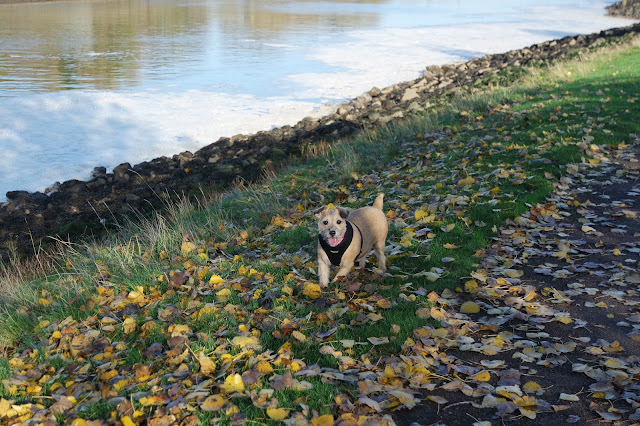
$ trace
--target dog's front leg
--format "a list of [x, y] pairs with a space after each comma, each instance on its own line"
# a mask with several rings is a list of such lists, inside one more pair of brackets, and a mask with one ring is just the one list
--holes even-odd
[[354, 261], [345, 261], [343, 257], [343, 261], [340, 265], [340, 267], [333, 280], [333, 282], [342, 277], [346, 277], [346, 275], [350, 272], [354, 265]]
[[320, 259], [318, 260], [318, 264], [319, 282], [321, 287], [327, 287], [329, 283], [329, 264]]

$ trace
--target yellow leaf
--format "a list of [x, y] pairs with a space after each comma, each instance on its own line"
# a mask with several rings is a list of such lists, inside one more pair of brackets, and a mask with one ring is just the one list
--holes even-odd
[[71, 426], [86, 426], [87, 424], [85, 420], [81, 418], [76, 418], [71, 422]]
[[[422, 222], [426, 223], [430, 223], [434, 221], [436, 217], [436, 215], [435, 214], [431, 214], [423, 219]], [[433, 236], [429, 236], [434, 234], [427, 234], [428, 239], [429, 238], [433, 238]]]
[[227, 393], [238, 392], [242, 392], [245, 388], [242, 379], [241, 375], [236, 373], [230, 375], [226, 378], [223, 386], [223, 390]]
[[449, 401], [443, 397], [439, 396], [432, 395], [428, 395], [427, 398], [429, 400], [434, 402], [438, 404], [445, 404]]
[[292, 338], [293, 337], [300, 342], [304, 342], [306, 340], [306, 336], [302, 333], [299, 331], [295, 330], [290, 334], [292, 334]]
[[395, 372], [391, 366], [387, 364], [385, 367], [384, 373], [384, 377], [387, 378], [394, 378], [397, 376]]
[[224, 405], [225, 405], [227, 401], [222, 395], [216, 394], [218, 395], [210, 395], [201, 403], [200, 408], [205, 411], [217, 411], [221, 410]]
[[232, 339], [231, 343], [235, 346], [239, 346], [240, 348], [244, 348], [248, 346], [251, 347], [259, 347], [260, 345], [259, 339], [255, 336], [250, 335], [252, 336], [236, 336]]
[[333, 415], [329, 414], [328, 414], [317, 417], [311, 420], [311, 425], [314, 426], [333, 426], [334, 422], [334, 420]]
[[571, 401], [576, 402], [580, 400], [578, 396], [573, 394], [571, 394], [561, 393], [559, 397], [560, 400]]
[[491, 377], [489, 371], [485, 370], [483, 370], [469, 377], [469, 379], [476, 381], [484, 382], [489, 381]]
[[42, 389], [42, 387], [38, 385], [31, 385], [27, 386], [27, 391], [28, 393], [39, 394]]
[[191, 242], [187, 241], [183, 241], [181, 247], [181, 252], [183, 256], [188, 254], [194, 250], [196, 249], [196, 245]]
[[113, 378], [118, 375], [118, 371], [114, 369], [112, 369], [107, 371], [101, 375], [102, 380], [106, 381], [107, 382], [111, 380]]
[[481, 282], [486, 282], [488, 278], [488, 274], [487, 270], [482, 269], [472, 272], [471, 275], [472, 277]]
[[543, 392], [543, 388], [537, 383], [533, 381], [528, 381], [522, 386], [522, 390], [528, 393], [533, 393], [540, 394]]
[[289, 410], [284, 409], [280, 408], [269, 407], [266, 411], [268, 416], [273, 420], [279, 421], [282, 420], [286, 419], [289, 415]]
[[587, 225], [583, 225], [581, 229], [583, 233], [584, 231], [585, 233], [589, 232], [595, 232], [596, 230], [592, 227]]
[[314, 300], [320, 297], [321, 293], [321, 287], [317, 284], [307, 282], [304, 287], [303, 292], [303, 294], [309, 298]]
[[181, 336], [188, 337], [192, 332], [191, 328], [188, 325], [184, 324], [177, 324], [169, 327], [169, 332], [171, 333], [171, 337]]
[[162, 395], [148, 395], [150, 396], [143, 397], [139, 399], [139, 403], [144, 406], [161, 405], [166, 403], [170, 400], [166, 397]]
[[11, 408], [11, 403], [7, 400], [3, 398], [1, 399], [0, 400], [0, 418], [5, 416], [7, 413]]
[[461, 313], [470, 314], [479, 313], [480, 309], [479, 305], [472, 301], [465, 301], [461, 306], [460, 311]]
[[612, 358], [608, 358], [604, 363], [607, 367], [614, 368], [626, 368], [626, 364], [617, 359]]
[[273, 367], [266, 361], [260, 361], [255, 365], [255, 369], [259, 372], [263, 374], [269, 373], [273, 371]]
[[427, 216], [427, 212], [423, 210], [416, 210], [414, 214], [416, 222], [423, 218]]
[[212, 275], [209, 280], [209, 283], [212, 284], [217, 284], [225, 282], [225, 280], [219, 275]]
[[230, 289], [228, 287], [216, 292], [216, 297], [219, 302], [223, 303], [227, 302], [231, 295], [232, 294]]
[[613, 254], [616, 256], [620, 256], [622, 254], [620, 250], [617, 248], [616, 247], [613, 251]]
[[123, 321], [123, 329], [125, 334], [129, 334], [136, 330], [136, 322], [133, 318], [129, 317]]
[[573, 322], [571, 318], [570, 317], [562, 316], [557, 316], [553, 319], [556, 321], [558, 321], [564, 324], [569, 324]]
[[447, 243], [442, 246], [446, 249], [456, 249], [460, 248], [460, 246], [449, 243]]
[[366, 340], [368, 340], [375, 346], [389, 343], [389, 341], [388, 337], [382, 337], [378, 338], [374, 337], [370, 337]]
[[524, 273], [525, 272], [521, 270], [507, 269], [503, 271], [505, 275], [510, 278], [517, 278], [521, 277]]
[[442, 226], [440, 229], [444, 232], [449, 232], [455, 228], [455, 224], [452, 223], [445, 226]]
[[53, 332], [51, 337], [54, 339], [58, 339], [62, 337], [62, 335], [60, 331], [57, 330]]
[[520, 406], [519, 410], [522, 415], [528, 418], [533, 420], [536, 419], [536, 411], [532, 409], [521, 407]]
[[198, 356], [198, 361], [200, 365], [200, 371], [203, 375], [207, 376], [211, 376], [215, 372], [216, 368], [216, 364], [211, 358], [207, 356], [201, 351]]
[[431, 307], [430, 312], [431, 317], [439, 321], [442, 321], [446, 319], [446, 317], [444, 313], [435, 307]]
[[389, 309], [391, 306], [391, 302], [387, 299], [381, 299], [376, 302], [376, 306], [380, 307], [378, 308]]
[[473, 294], [477, 293], [478, 289], [478, 285], [477, 281], [473, 280], [468, 280], [465, 284], [465, 291], [469, 292], [469, 293]]
[[460, 179], [457, 184], [458, 186], [469, 185], [473, 184], [475, 181], [475, 179], [471, 176], [468, 177], [463, 179]]
[[123, 425], [124, 426], [135, 426], [135, 424], [131, 419], [129, 416], [123, 416], [120, 420], [120, 421]]

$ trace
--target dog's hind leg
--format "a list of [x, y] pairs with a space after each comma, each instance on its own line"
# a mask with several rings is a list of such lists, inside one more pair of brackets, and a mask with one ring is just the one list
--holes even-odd
[[384, 252], [385, 244], [384, 240], [382, 241], [376, 241], [374, 245], [374, 249], [376, 256], [378, 260], [379, 268], [382, 272], [386, 272], [386, 258]]

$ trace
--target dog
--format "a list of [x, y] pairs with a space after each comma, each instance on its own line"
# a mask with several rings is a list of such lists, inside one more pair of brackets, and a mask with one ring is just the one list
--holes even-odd
[[368, 255], [373, 248], [378, 260], [379, 270], [386, 272], [386, 258], [384, 253], [385, 243], [388, 232], [388, 224], [383, 209], [383, 203], [384, 193], [379, 193], [372, 206], [367, 206], [351, 211], [341, 207], [325, 206], [313, 212], [318, 220], [318, 228], [319, 232], [317, 249], [319, 282], [321, 287], [327, 287], [329, 283], [329, 271], [330, 265], [339, 266], [339, 270], [334, 278], [333, 282], [349, 273], [356, 262], [360, 268], [364, 267]]

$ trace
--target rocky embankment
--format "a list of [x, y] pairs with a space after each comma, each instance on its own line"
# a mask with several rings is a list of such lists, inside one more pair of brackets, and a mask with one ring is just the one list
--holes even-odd
[[581, 50], [599, 45], [620, 43], [623, 38], [640, 32], [640, 23], [632, 26], [607, 30], [597, 33], [563, 38], [504, 53], [479, 57], [460, 64], [427, 67], [422, 77], [382, 89], [374, 88], [358, 97], [340, 105], [334, 113], [319, 119], [305, 118], [295, 125], [249, 135], [238, 135], [231, 138], [222, 138], [194, 153], [186, 152], [169, 157], [162, 157], [132, 166], [128, 163], [121, 164], [109, 173], [105, 168], [97, 167], [88, 181], [71, 180], [55, 186], [44, 192], [11, 191], [7, 193], [7, 202], [0, 205], [0, 256], [6, 260], [12, 252], [30, 252], [49, 236], [58, 235], [61, 239], [103, 229], [125, 215], [160, 209], [170, 196], [198, 194], [211, 188], [223, 188], [239, 177], [249, 180], [259, 178], [264, 168], [281, 163], [291, 156], [299, 155], [311, 144], [322, 140], [329, 141], [353, 134], [361, 129], [383, 125], [391, 120], [428, 109], [435, 100], [452, 91], [496, 84], [519, 74], [524, 65], [544, 62], [577, 53]]
[[629, 18], [640, 19], [640, 0], [622, 0], [617, 2], [610, 6], [606, 7], [608, 15], [625, 17]]

